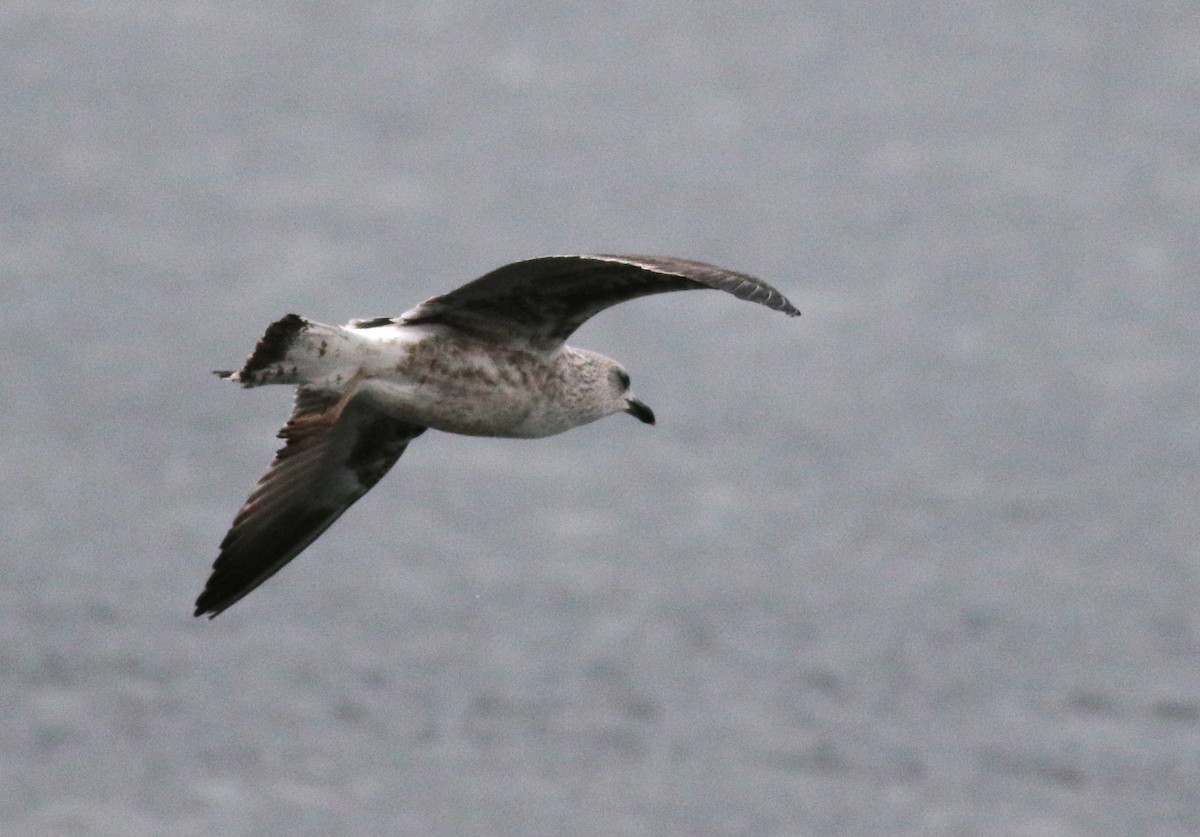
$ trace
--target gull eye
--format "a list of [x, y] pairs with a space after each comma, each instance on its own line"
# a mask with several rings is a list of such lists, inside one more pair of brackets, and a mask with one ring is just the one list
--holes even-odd
[[615, 370], [615, 376], [623, 391], [624, 390], [628, 390], [630, 383], [630, 376], [623, 370], [617, 369], [619, 370]]

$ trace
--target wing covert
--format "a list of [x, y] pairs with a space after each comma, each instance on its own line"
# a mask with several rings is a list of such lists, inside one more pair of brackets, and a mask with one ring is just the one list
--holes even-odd
[[483, 338], [510, 341], [521, 337], [537, 348], [551, 348], [561, 343], [592, 316], [613, 305], [647, 295], [691, 289], [717, 289], [796, 317], [800, 313], [781, 292], [760, 279], [700, 262], [669, 257], [612, 255], [561, 255], [536, 258], [505, 265], [446, 294], [428, 299], [401, 317], [405, 323], [443, 324]]

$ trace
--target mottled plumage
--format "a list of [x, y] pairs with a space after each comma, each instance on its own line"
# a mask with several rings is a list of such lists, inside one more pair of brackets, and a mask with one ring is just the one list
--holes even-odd
[[668, 257], [574, 255], [537, 258], [504, 266], [449, 293], [429, 299], [399, 317], [354, 320], [345, 326], [328, 326], [290, 314], [270, 326], [240, 371], [216, 374], [248, 387], [276, 383], [299, 385], [292, 416], [279, 434], [286, 443], [236, 516], [196, 607], [196, 615], [214, 616], [235, 603], [301, 552], [389, 470], [411, 441], [428, 428], [466, 435], [532, 438], [555, 434], [618, 412], [627, 412], [652, 425], [653, 412], [629, 392], [629, 375], [619, 363], [598, 354], [565, 345], [563, 341], [591, 316], [619, 302], [655, 293], [704, 288], [718, 289], [794, 316], [800, 314], [782, 294], [761, 280], [706, 264]]

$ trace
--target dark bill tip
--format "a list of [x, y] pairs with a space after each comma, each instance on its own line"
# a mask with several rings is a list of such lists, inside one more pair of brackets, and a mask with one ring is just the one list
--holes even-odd
[[655, 417], [653, 412], [646, 404], [635, 398], [628, 398], [626, 411], [643, 423], [651, 425], [655, 425]]

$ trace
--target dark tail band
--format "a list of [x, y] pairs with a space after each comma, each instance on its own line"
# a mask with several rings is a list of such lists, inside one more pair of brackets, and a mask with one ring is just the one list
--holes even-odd
[[[297, 314], [289, 314], [268, 327], [264, 335], [259, 341], [243, 367], [238, 373], [238, 379], [245, 383], [252, 381], [255, 374], [283, 361], [296, 337], [309, 323]], [[218, 371], [220, 377], [231, 377]]]

